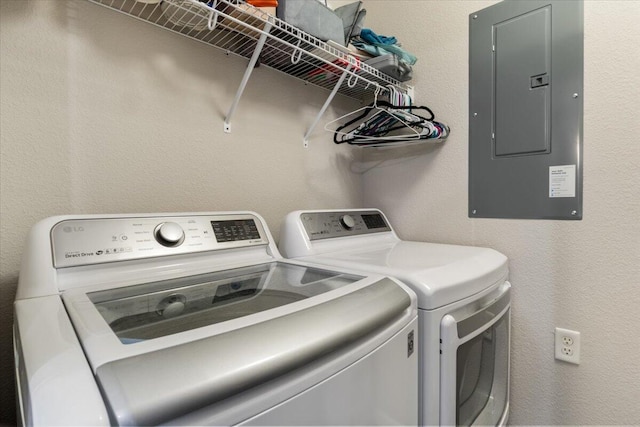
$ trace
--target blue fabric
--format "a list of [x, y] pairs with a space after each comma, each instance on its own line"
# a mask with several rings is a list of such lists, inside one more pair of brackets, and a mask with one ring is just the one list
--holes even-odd
[[370, 29], [366, 28], [363, 28], [360, 33], [360, 37], [366, 42], [373, 45], [393, 45], [397, 43], [397, 39], [393, 36], [389, 37], [382, 35], [378, 35]]
[[351, 39], [351, 44], [358, 49], [366, 52], [374, 56], [381, 56], [389, 53], [376, 46], [367, 43], [357, 38]]
[[357, 48], [376, 56], [381, 56], [389, 53], [393, 53], [402, 61], [410, 65], [414, 65], [417, 61], [417, 57], [406, 51], [396, 44], [398, 40], [394, 37], [390, 37], [381, 35], [378, 35], [370, 29], [363, 28], [359, 37], [352, 40], [352, 44]]

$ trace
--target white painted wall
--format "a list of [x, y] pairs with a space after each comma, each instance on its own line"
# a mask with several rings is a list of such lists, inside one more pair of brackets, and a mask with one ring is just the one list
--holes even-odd
[[[496, 2], [490, 1], [365, 1], [368, 25], [380, 34], [397, 36], [407, 49], [421, 58], [414, 68], [418, 102], [431, 106], [438, 117], [452, 126], [451, 138], [441, 146], [368, 153], [363, 168], [365, 205], [383, 208], [403, 238], [494, 247], [509, 256], [513, 289], [511, 425], [640, 424], [640, 318], [637, 314], [640, 301], [640, 158], [638, 100], [640, 96], [640, 1], [585, 1], [584, 218], [581, 222], [474, 219], [467, 218], [468, 94], [468, 14]], [[554, 326], [577, 330], [582, 333], [582, 364], [577, 366], [553, 360]]]
[[[329, 93], [262, 67], [256, 69], [232, 121], [232, 134], [223, 134], [223, 122], [248, 61], [133, 19], [84, 0], [0, 0], [0, 135], [1, 139], [0, 198], [0, 425], [14, 420], [13, 361], [11, 338], [12, 306], [23, 244], [28, 229], [38, 220], [55, 214], [221, 210], [256, 210], [265, 217], [276, 237], [284, 214], [295, 209], [361, 205], [361, 178], [350, 172], [350, 161], [359, 154], [348, 147], [335, 147], [320, 125], [311, 138], [309, 150], [302, 147], [303, 136]], [[335, 104], [343, 113], [359, 104], [339, 98]], [[334, 118], [332, 106], [325, 119]]]

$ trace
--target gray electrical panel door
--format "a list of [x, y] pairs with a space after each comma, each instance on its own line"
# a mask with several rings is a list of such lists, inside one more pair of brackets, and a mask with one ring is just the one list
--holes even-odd
[[497, 218], [582, 219], [582, 132], [583, 94], [583, 5], [581, 0], [537, 1], [524, 1], [507, 0], [469, 15], [469, 65], [470, 69], [469, 116], [469, 217]]

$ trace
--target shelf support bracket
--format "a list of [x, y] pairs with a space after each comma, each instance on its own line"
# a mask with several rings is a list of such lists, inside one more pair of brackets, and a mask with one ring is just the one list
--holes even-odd
[[316, 118], [304, 136], [303, 143], [304, 148], [308, 148], [309, 144], [308, 140], [311, 134], [317, 125], [319, 121], [334, 98], [349, 72], [354, 65], [350, 62], [348, 66], [347, 66], [330, 94], [319, 112]]
[[261, 34], [243, 77], [233, 102], [225, 118], [224, 125], [224, 133], [231, 133], [231, 119], [253, 71], [261, 53], [272, 26], [272, 22], [267, 22]]

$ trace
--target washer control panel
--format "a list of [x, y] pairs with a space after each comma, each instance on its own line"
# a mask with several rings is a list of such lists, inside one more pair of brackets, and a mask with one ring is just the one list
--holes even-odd
[[373, 210], [371, 211], [345, 211], [323, 212], [306, 212], [302, 213], [300, 219], [310, 240], [315, 240], [358, 235], [375, 233], [380, 232], [387, 232], [391, 230], [384, 217], [379, 211]]
[[58, 268], [146, 258], [261, 245], [267, 245], [269, 241], [259, 218], [249, 214], [229, 214], [208, 216], [117, 218], [64, 220], [58, 223], [51, 229], [51, 237], [54, 267]]

